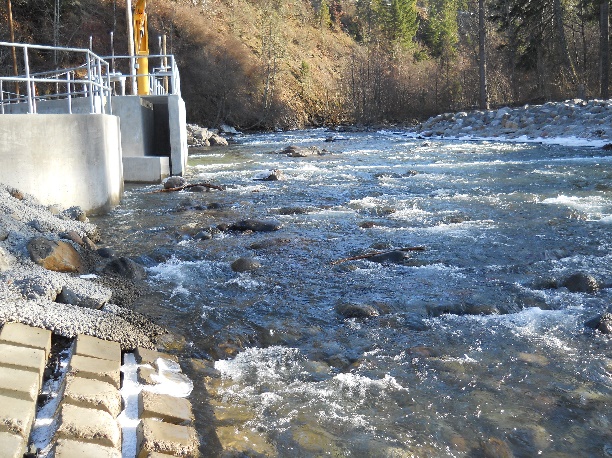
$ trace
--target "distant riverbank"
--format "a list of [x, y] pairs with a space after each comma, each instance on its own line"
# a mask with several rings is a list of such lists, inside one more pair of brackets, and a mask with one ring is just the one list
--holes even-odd
[[455, 138], [473, 137], [498, 141], [535, 141], [543, 143], [602, 147], [612, 142], [612, 100], [592, 100], [588, 101], [576, 99], [563, 102], [550, 102], [543, 105], [527, 105], [516, 108], [505, 107], [493, 110], [450, 113], [443, 114], [433, 117], [416, 127], [415, 132], [422, 137]]

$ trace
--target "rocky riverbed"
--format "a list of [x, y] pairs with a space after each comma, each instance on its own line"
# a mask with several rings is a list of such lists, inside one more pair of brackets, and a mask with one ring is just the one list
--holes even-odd
[[125, 307], [138, 292], [138, 282], [145, 276], [144, 268], [127, 258], [118, 257], [107, 250], [95, 247], [98, 235], [96, 226], [89, 223], [85, 213], [75, 207], [63, 211], [57, 206], [44, 206], [37, 203], [34, 198], [10, 187], [0, 185], [0, 322], [16, 322], [48, 329], [57, 335], [72, 338], [79, 334], [87, 334], [100, 338], [119, 342], [125, 351], [140, 346], [152, 349], [156, 338], [166, 331]]

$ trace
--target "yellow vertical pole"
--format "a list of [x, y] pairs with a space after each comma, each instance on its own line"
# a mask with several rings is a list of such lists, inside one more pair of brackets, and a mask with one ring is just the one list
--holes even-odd
[[145, 10], [146, 8], [146, 0], [138, 0], [135, 7], [134, 16], [134, 33], [135, 53], [137, 57], [138, 73], [137, 79], [138, 95], [150, 95], [148, 60], [149, 50], [148, 40], [147, 17]]

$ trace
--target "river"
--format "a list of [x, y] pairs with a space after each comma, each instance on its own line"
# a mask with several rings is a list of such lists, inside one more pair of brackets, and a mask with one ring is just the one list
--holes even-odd
[[[402, 132], [342, 133], [314, 130], [243, 136], [227, 148], [191, 150], [187, 177], [190, 183], [207, 182], [224, 186], [225, 191], [152, 193], [158, 187], [128, 185], [122, 205], [106, 217], [96, 219], [106, 244], [120, 252], [139, 257], [148, 267], [151, 290], [135, 307], [187, 339], [183, 354], [206, 363], [189, 374], [206, 383], [206, 402], [194, 404], [198, 417], [216, 418], [216, 438], [202, 431], [205, 445], [256, 451], [247, 456], [311, 457], [326, 456], [345, 457], [612, 456], [612, 341], [584, 324], [609, 308], [612, 295], [612, 153], [596, 148], [496, 142], [423, 140]], [[283, 225], [277, 232], [219, 232], [216, 226], [246, 219], [273, 220]], [[377, 263], [367, 259], [339, 262], [347, 257], [417, 246], [402, 263]], [[606, 287], [593, 293], [570, 291], [563, 282], [576, 272], [591, 275]], [[325, 148], [326, 155], [297, 159], [277, 153], [288, 145]], [[253, 259], [262, 267], [248, 272], [234, 273], [230, 264], [241, 256]], [[280, 169], [285, 179], [278, 181], [255, 181], [264, 171]], [[369, 317], [357, 318], [346, 310], [366, 311]]]

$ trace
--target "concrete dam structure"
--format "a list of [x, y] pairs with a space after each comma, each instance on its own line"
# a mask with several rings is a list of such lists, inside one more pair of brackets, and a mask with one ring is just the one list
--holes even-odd
[[[23, 76], [0, 76], [0, 182], [33, 195], [44, 205], [58, 204], [65, 208], [77, 205], [89, 213], [103, 213], [120, 203], [124, 182], [156, 183], [170, 175], [182, 175], [188, 161], [185, 104], [181, 97], [179, 72], [172, 55], [154, 56], [164, 63], [147, 75], [151, 91], [150, 95], [125, 95], [126, 82], [135, 89], [135, 81], [115, 70], [115, 62], [124, 62], [124, 68], [133, 64], [134, 57], [112, 57], [113, 64], [86, 49], [59, 48], [0, 42], [0, 47], [15, 49], [23, 56]], [[67, 56], [67, 60], [84, 63], [55, 71], [32, 70], [30, 61], [58, 51]]]

